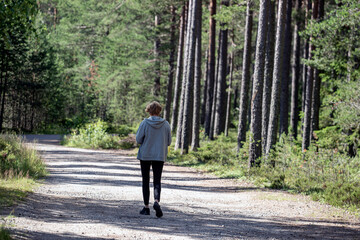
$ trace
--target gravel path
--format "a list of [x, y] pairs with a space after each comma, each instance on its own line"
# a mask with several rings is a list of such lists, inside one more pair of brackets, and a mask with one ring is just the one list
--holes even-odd
[[142, 206], [141, 180], [138, 160], [119, 151], [88, 150], [63, 147], [58, 144], [59, 136], [42, 135], [44, 136], [27, 136], [28, 140], [39, 139], [35, 146], [41, 153], [47, 164], [50, 174], [41, 186], [14, 210], [11, 230], [15, 239], [149, 239], [360, 239], [360, 220], [338, 209], [311, 200], [307, 197], [282, 192], [259, 189], [240, 181], [219, 179], [189, 168], [165, 165], [163, 176], [162, 207], [165, 215], [158, 220], [152, 208], [150, 216], [143, 216], [138, 213]]

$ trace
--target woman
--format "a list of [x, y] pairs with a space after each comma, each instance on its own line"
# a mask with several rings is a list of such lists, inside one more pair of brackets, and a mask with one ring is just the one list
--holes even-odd
[[153, 208], [156, 212], [156, 216], [160, 218], [163, 214], [159, 204], [160, 200], [161, 186], [161, 177], [164, 163], [167, 157], [167, 151], [168, 147], [171, 143], [171, 132], [169, 123], [165, 119], [161, 119], [160, 115], [162, 108], [158, 102], [155, 101], [146, 106], [145, 112], [149, 113], [150, 117], [142, 121], [136, 134], [136, 142], [141, 145], [139, 149], [137, 157], [140, 161], [142, 177], [142, 188], [144, 204], [144, 208], [139, 213], [145, 215], [150, 215], [149, 203], [150, 189], [149, 191], [150, 171], [150, 167], [151, 165], [153, 170], [154, 202]]

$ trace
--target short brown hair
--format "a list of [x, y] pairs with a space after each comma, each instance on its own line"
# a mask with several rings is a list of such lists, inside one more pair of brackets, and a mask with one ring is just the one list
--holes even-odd
[[154, 101], [147, 105], [147, 106], [145, 110], [145, 112], [147, 112], [151, 115], [159, 116], [162, 109], [162, 106], [156, 101]]

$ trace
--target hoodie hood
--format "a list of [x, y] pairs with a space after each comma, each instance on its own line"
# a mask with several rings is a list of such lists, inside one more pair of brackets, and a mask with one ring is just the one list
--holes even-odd
[[152, 116], [146, 119], [144, 119], [146, 123], [152, 127], [157, 129], [162, 127], [166, 121], [166, 120], [160, 117], [154, 116]]

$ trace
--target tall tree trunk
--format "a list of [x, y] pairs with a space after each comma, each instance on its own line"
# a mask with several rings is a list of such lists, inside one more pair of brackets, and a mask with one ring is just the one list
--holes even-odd
[[185, 54], [184, 68], [183, 75], [183, 80], [186, 84], [184, 103], [183, 121], [182, 132], [182, 139], [181, 154], [188, 153], [188, 149], [191, 138], [191, 127], [193, 116], [193, 94], [194, 76], [195, 54], [196, 32], [196, 22], [199, 21], [198, 16], [198, 6], [199, 8], [198, 0], [189, 0], [189, 18], [186, 37]]
[[174, 90], [173, 107], [172, 112], [171, 129], [174, 133], [177, 126], [178, 121], [179, 102], [180, 100], [182, 81], [183, 57], [184, 38], [185, 32], [185, 28], [186, 16], [187, 6], [185, 2], [184, 4], [180, 20], [179, 31], [179, 39], [178, 48], [177, 59], [176, 74]]
[[[233, 76], [234, 50], [232, 50], [230, 54], [230, 71], [229, 84], [227, 92], [227, 98], [226, 111], [225, 130], [225, 136], [228, 136], [229, 127], [230, 123], [230, 119], [231, 103], [232, 88]], [[234, 44], [234, 41], [232, 36], [232, 44]]]
[[200, 120], [200, 116], [201, 98], [200, 100], [201, 92], [201, 70], [202, 60], [201, 62], [202, 56], [201, 42], [202, 22], [202, 0], [198, 0], [197, 3], [198, 4], [197, 9], [197, 20], [195, 24], [196, 26], [195, 35], [196, 33], [195, 56], [195, 62], [194, 85], [194, 90], [193, 123], [192, 135], [191, 150], [196, 151], [199, 146], [199, 138]]
[[212, 105], [214, 96], [213, 94], [214, 90], [215, 74], [215, 48], [216, 42], [215, 44], [216, 38], [216, 22], [214, 16], [216, 13], [216, 0], [210, 0], [209, 9], [210, 13], [209, 40], [209, 45], [208, 68], [208, 80], [206, 104], [205, 117], [205, 134], [206, 136], [210, 136], [211, 123], [212, 109]]
[[[319, 76], [319, 71], [318, 69], [314, 69], [314, 80], [313, 85], [314, 83], [313, 96], [312, 111], [311, 115], [312, 123], [311, 133], [315, 130], [319, 130], [319, 122], [320, 102], [320, 96], [321, 80]], [[324, 0], [319, 0], [318, 13], [318, 17], [317, 17], [320, 21], [323, 19], [324, 13]]]
[[[223, 28], [220, 30], [219, 53], [219, 66], [217, 82], [218, 82], [217, 86], [216, 99], [216, 108], [214, 126], [214, 131], [215, 135], [219, 135], [224, 132], [225, 128], [226, 108], [226, 85], [227, 67], [228, 53], [227, 55], [228, 49], [228, 29], [223, 29], [225, 24], [221, 24]], [[229, 0], [221, 0], [221, 6], [225, 6], [225, 7], [229, 6]]]
[[[303, 63], [302, 82], [303, 80], [302, 85], [302, 112], [305, 112], [305, 103], [306, 93], [306, 89], [307, 83], [306, 85], [307, 79], [307, 65]], [[306, 28], [309, 22], [310, 17], [311, 7], [312, 7], [311, 0], [304, 0], [304, 4], [306, 9], [305, 18], [305, 28]], [[309, 39], [307, 38], [305, 39], [304, 54], [303, 58], [306, 59], [310, 58], [309, 57]], [[302, 127], [303, 129], [303, 124]]]
[[160, 82], [160, 61], [159, 56], [160, 40], [159, 36], [160, 34], [158, 29], [159, 25], [159, 17], [157, 14], [155, 17], [155, 24], [156, 38], [154, 44], [154, 49], [155, 67], [155, 71], [154, 90], [154, 96], [159, 96], [160, 92], [161, 85]]
[[267, 139], [266, 148], [265, 152], [267, 156], [274, 145], [276, 143], [277, 137], [279, 120], [280, 96], [281, 81], [282, 71], [281, 73], [282, 65], [282, 61], [284, 41], [284, 35], [286, 16], [286, 0], [279, 0], [278, 10], [278, 14], [276, 34], [275, 48], [274, 63], [273, 80], [272, 89], [269, 121]]
[[261, 137], [262, 129], [261, 131], [262, 117], [262, 102], [264, 75], [265, 56], [266, 50], [266, 44], [268, 17], [268, 9], [270, 0], [260, 0], [260, 9], [259, 18], [257, 39], [256, 48], [255, 65], [254, 70], [253, 93], [250, 106], [251, 106], [251, 116], [250, 131], [249, 154], [249, 167], [253, 167], [256, 161], [260, 157], [262, 152], [261, 141]]
[[7, 88], [8, 78], [6, 70], [6, 67], [5, 70], [4, 83], [2, 88], [1, 103], [0, 120], [0, 133], [3, 129], [3, 124], [5, 108], [5, 104]]
[[201, 117], [200, 121], [201, 125], [204, 125], [205, 121], [205, 115], [206, 107], [207, 97], [208, 79], [208, 51], [209, 53], [208, 49], [205, 53], [205, 60], [206, 58], [205, 65], [204, 83], [203, 92], [203, 99], [201, 107]]
[[301, 18], [300, 14], [301, 10], [301, 4], [302, 0], [296, 0], [295, 6], [296, 10], [296, 16], [295, 14], [296, 23], [294, 27], [293, 42], [292, 68], [291, 99], [291, 113], [290, 126], [292, 130], [292, 135], [296, 140], [297, 136], [297, 131], [299, 116], [299, 108], [298, 104], [299, 90], [300, 68], [300, 51], [301, 43], [299, 34], [301, 26]]
[[[218, 58], [216, 64], [215, 78], [213, 92], [213, 97], [211, 114], [210, 127], [209, 139], [213, 140], [214, 138], [214, 126], [215, 118], [216, 104], [217, 94], [218, 82], [217, 80], [219, 71], [219, 54], [220, 48], [218, 48]], [[220, 37], [219, 40], [220, 42]]]
[[249, 89], [251, 78], [250, 74], [251, 54], [251, 44], [253, 21], [253, 9], [252, 11], [253, 4], [253, 0], [248, 0], [247, 3], [246, 16], [245, 35], [245, 39], [243, 57], [242, 77], [240, 95], [239, 119], [238, 131], [238, 135], [237, 139], [238, 143], [238, 152], [242, 148], [243, 144], [246, 140], [246, 129], [248, 109], [249, 95]]
[[275, 0], [271, 1], [270, 2], [268, 21], [268, 27], [266, 45], [265, 69], [264, 72], [264, 86], [263, 90], [262, 111], [262, 143], [263, 153], [265, 153], [266, 144], [270, 110], [271, 94], [273, 72], [274, 60], [274, 55], [275, 33], [276, 20], [275, 11]]
[[288, 134], [289, 106], [289, 92], [290, 72], [290, 68], [291, 46], [291, 35], [292, 27], [291, 29], [292, 15], [292, 0], [288, 0], [287, 3], [286, 20], [284, 42], [283, 60], [282, 71], [281, 91], [280, 104], [280, 126], [279, 133], [281, 134], [283, 133]]
[[178, 116], [177, 121], [176, 136], [176, 140], [174, 149], [176, 150], [182, 148], [183, 142], [182, 136], [183, 126], [184, 106], [186, 86], [186, 82], [184, 80], [185, 63], [187, 62], [187, 56], [188, 52], [185, 49], [185, 41], [186, 43], [188, 37], [187, 32], [187, 27], [189, 20], [190, 22], [190, 17], [189, 10], [190, 6], [189, 2], [187, 2], [184, 21], [185, 19], [184, 34], [184, 44], [182, 64], [183, 66], [181, 71], [183, 72], [181, 74], [182, 78], [181, 91], [180, 98]]
[[171, 6], [171, 16], [172, 14], [171, 22], [172, 24], [170, 30], [170, 48], [169, 65], [168, 82], [167, 87], [166, 106], [165, 104], [164, 118], [169, 121], [170, 119], [171, 99], [172, 99], [173, 85], [174, 66], [175, 50], [175, 38], [176, 18], [176, 10], [174, 6]]
[[[312, 133], [311, 130], [312, 118], [311, 120], [312, 105], [313, 79], [313, 75], [314, 71], [312, 67], [308, 66], [307, 71], [306, 91], [305, 100], [304, 124], [304, 128], [303, 126], [304, 131], [303, 135], [302, 148], [303, 150], [307, 149], [310, 145]], [[318, 13], [318, 0], [314, 0], [313, 2], [312, 9], [312, 20], [316, 20]], [[310, 36], [309, 53], [309, 59], [312, 59], [313, 55], [314, 47], [311, 43], [312, 36]]]

